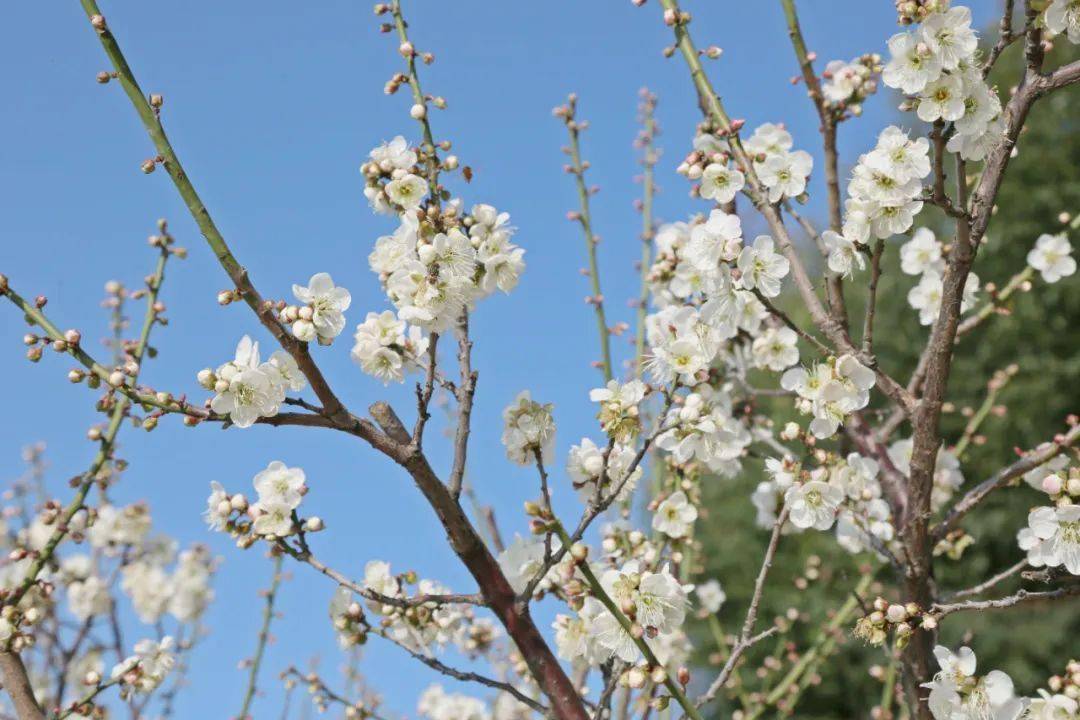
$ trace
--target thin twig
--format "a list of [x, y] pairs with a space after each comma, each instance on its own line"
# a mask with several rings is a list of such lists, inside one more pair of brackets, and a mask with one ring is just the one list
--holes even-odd
[[238, 718], [242, 720], [248, 720], [251, 706], [257, 691], [258, 676], [265, 651], [270, 639], [270, 626], [275, 613], [274, 604], [282, 578], [283, 553], [275, 553], [273, 560], [273, 570], [270, 588], [266, 591], [261, 628], [258, 634], [255, 652], [252, 658], [242, 705]]

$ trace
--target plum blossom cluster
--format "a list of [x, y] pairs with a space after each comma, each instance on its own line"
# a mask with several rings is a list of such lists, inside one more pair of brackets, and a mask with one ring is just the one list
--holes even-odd
[[744, 143], [745, 150], [752, 157], [754, 169], [763, 185], [768, 189], [768, 202], [776, 203], [789, 198], [793, 199], [798, 198], [806, 192], [807, 180], [813, 168], [813, 157], [805, 150], [793, 150], [793, 137], [781, 124], [765, 123], [757, 128]]
[[[911, 288], [907, 296], [908, 304], [919, 313], [920, 324], [930, 326], [938, 317], [942, 300], [944, 263], [941, 244], [930, 229], [923, 227], [916, 230], [910, 239], [900, 249], [902, 271], [907, 274], [920, 276], [918, 284]], [[970, 273], [965, 285], [961, 306], [961, 312], [966, 312], [976, 303], [980, 280], [976, 273]]]
[[962, 647], [956, 654], [941, 645], [933, 650], [940, 667], [932, 682], [926, 684], [930, 691], [928, 704], [935, 720], [974, 720], [985, 718], [996, 720], [1017, 720], [1024, 712], [1028, 704], [1028, 699], [1016, 697], [1013, 680], [1006, 673], [995, 669], [984, 675], [976, 675], [976, 656], [970, 648]]
[[988, 86], [975, 59], [978, 48], [978, 38], [971, 26], [971, 11], [965, 6], [948, 7], [947, 3], [938, 3], [933, 11], [921, 18], [917, 28], [896, 34], [887, 42], [891, 56], [883, 71], [882, 77], [885, 84], [908, 95], [919, 119], [931, 123], [949, 124], [947, 149], [970, 161], [980, 161], [999, 140], [1004, 130], [1001, 103], [995, 91]]
[[600, 576], [600, 583], [607, 596], [620, 613], [618, 617], [597, 597], [589, 595], [580, 599], [576, 616], [558, 615], [555, 621], [556, 643], [560, 657], [569, 660], [582, 660], [590, 664], [599, 664], [613, 657], [627, 663], [636, 663], [642, 657], [638, 641], [644, 641], [662, 662], [670, 661], [672, 641], [678, 640], [688, 604], [687, 590], [671, 573], [667, 565], [655, 573], [643, 568], [638, 561], [629, 561], [620, 567], [605, 570]]
[[613, 492], [617, 492], [616, 499], [621, 502], [629, 499], [644, 471], [633, 447], [625, 444], [617, 443], [611, 446], [610, 450], [600, 447], [589, 438], [583, 438], [579, 444], [572, 446], [569, 452], [566, 467], [567, 473], [582, 502], [587, 503], [599, 497], [604, 497]]
[[819, 450], [816, 455], [822, 464], [808, 471], [798, 462], [788, 457], [766, 459], [766, 469], [769, 479], [761, 482], [752, 497], [758, 513], [758, 525], [770, 528], [775, 522], [778, 509], [782, 505], [788, 509], [791, 526], [799, 531], [809, 529], [828, 530], [834, 526], [838, 545], [854, 554], [870, 550], [876, 551], [892, 542], [896, 535], [889, 507], [883, 498], [879, 477], [879, 464], [874, 460], [853, 452], [842, 458]]
[[298, 515], [298, 509], [308, 490], [305, 473], [301, 468], [290, 468], [280, 461], [273, 461], [253, 477], [253, 485], [258, 497], [252, 504], [243, 493], [229, 494], [220, 483], [213, 480], [205, 514], [206, 521], [211, 530], [226, 532], [235, 537], [240, 547], [248, 547], [258, 539], [274, 542], [299, 532], [319, 532], [325, 527], [317, 515], [302, 521]]
[[[935, 512], [943, 508], [965, 481], [959, 459], [952, 450], [942, 446], [937, 452], [931, 494], [931, 509]], [[910, 474], [913, 445], [912, 438], [898, 440], [890, 444], [887, 450], [888, 457], [893, 466], [904, 475]]]
[[781, 378], [782, 387], [797, 394], [796, 407], [804, 414], [814, 416], [808, 428], [818, 439], [832, 437], [850, 414], [867, 406], [869, 402], [869, 392], [876, 382], [874, 372], [851, 355], [843, 355], [814, 365], [808, 370], [800, 366], [786, 371]]
[[203, 387], [216, 393], [210, 401], [210, 408], [216, 413], [227, 416], [232, 424], [241, 428], [249, 427], [260, 419], [277, 415], [288, 391], [297, 391], [306, 387], [306, 379], [300, 371], [294, 358], [283, 350], [276, 350], [266, 362], [261, 361], [258, 342], [245, 335], [237, 345], [234, 359], [221, 365], [215, 371], [207, 368], [198, 373], [198, 382]]
[[1069, 574], [1080, 575], [1080, 466], [1070, 465], [1067, 455], [1059, 455], [1049, 462], [1026, 474], [1024, 479], [1033, 487], [1046, 493], [1052, 505], [1034, 508], [1028, 513], [1028, 526], [1020, 530], [1017, 537], [1020, 548], [1027, 552], [1028, 562], [1032, 567], [1063, 567]]
[[287, 305], [278, 312], [282, 322], [290, 326], [293, 334], [299, 339], [306, 342], [317, 340], [321, 345], [329, 345], [343, 330], [345, 326], [344, 312], [351, 304], [351, 294], [344, 288], [336, 286], [328, 273], [317, 273], [311, 277], [307, 286], [293, 285], [293, 293], [300, 305]]
[[1067, 238], [1064, 234], [1053, 235], [1044, 233], [1038, 238], [1034, 247], [1027, 255], [1027, 262], [1030, 267], [1039, 272], [1044, 281], [1051, 284], [1074, 274], [1077, 268], [1076, 260], [1072, 256], [1072, 247]]
[[[0, 547], [6, 560], [0, 566], [0, 596], [5, 600], [0, 619], [0, 640], [21, 654], [38, 701], [47, 706], [78, 710], [73, 717], [94, 716], [96, 705], [92, 698], [109, 686], [118, 686], [123, 695], [153, 693], [172, 667], [176, 656], [190, 648], [191, 640], [182, 645], [162, 636], [169, 628], [190, 638], [214, 596], [212, 581], [218, 563], [205, 546], [196, 544], [180, 551], [177, 540], [155, 532], [150, 511], [146, 504], [115, 505], [107, 502], [82, 507], [66, 522], [64, 535], [56, 535], [63, 520], [59, 503], [50, 499], [33, 513], [23, 502], [28, 491], [47, 495], [43, 472], [43, 446], [26, 453], [37, 486], [35, 490], [19, 481], [4, 496]], [[132, 656], [122, 660], [107, 675], [106, 652], [99, 642], [85, 640], [115, 621], [117, 632], [157, 633], [159, 639], [139, 641]], [[102, 471], [101, 482], [118, 480], [125, 463], [118, 461]], [[36, 574], [31, 573], [35, 559], [47, 559]]]
[[1073, 44], [1080, 44], [1080, 5], [1074, 0], [1052, 0], [1046, 8], [1043, 17], [1047, 29], [1057, 35], [1064, 34]]
[[823, 73], [822, 93], [828, 106], [838, 113], [849, 113], [855, 116], [861, 115], [863, 103], [877, 91], [877, 76], [882, 72], [881, 57], [878, 53], [867, 53], [850, 61], [836, 60], [830, 61], [826, 66]]
[[125, 699], [132, 694], [148, 694], [158, 687], [165, 679], [176, 664], [175, 641], [172, 636], [166, 636], [159, 641], [147, 638], [137, 642], [134, 647], [134, 653], [118, 664], [111, 670], [111, 678], [120, 684], [120, 698]]
[[706, 382], [697, 385], [668, 411], [664, 424], [665, 429], [656, 439], [657, 447], [667, 452], [674, 463], [683, 467], [695, 460], [713, 473], [733, 478], [741, 469], [740, 459], [753, 438], [743, 419], [735, 416], [731, 394], [724, 388], [715, 388]]
[[372, 151], [372, 160], [363, 166], [368, 182], [366, 193], [377, 211], [398, 213], [400, 225], [393, 234], [379, 238], [369, 258], [370, 267], [379, 277], [389, 298], [397, 308], [401, 319], [430, 331], [440, 331], [450, 326], [464, 309], [471, 308], [476, 301], [496, 291], [509, 292], [515, 287], [524, 268], [524, 250], [510, 242], [514, 232], [508, 216], [489, 205], [479, 204], [464, 213], [459, 200], [453, 200], [442, 207], [425, 179], [419, 175], [416, 166], [417, 154], [400, 136]]
[[368, 592], [366, 603], [367, 610], [379, 618], [377, 627], [371, 628], [351, 588], [339, 587], [330, 605], [331, 621], [343, 647], [364, 643], [368, 632], [374, 632], [414, 652], [426, 652], [452, 646], [471, 657], [487, 655], [500, 633], [488, 618], [477, 618], [468, 605], [440, 601], [416, 602], [409, 599], [411, 594], [436, 596], [449, 594], [449, 590], [437, 581], [418, 578], [413, 571], [395, 575], [386, 561], [372, 560], [365, 565], [362, 588]]
[[528, 390], [521, 392], [503, 412], [504, 428], [502, 435], [502, 442], [506, 449], [508, 459], [520, 465], [530, 465], [536, 462], [537, 454], [546, 463], [550, 458], [553, 451], [556, 427], [552, 414], [553, 405], [539, 403], [533, 400]]
[[421, 359], [428, 350], [429, 340], [417, 326], [410, 326], [391, 311], [387, 310], [380, 313], [369, 312], [364, 322], [358, 325], [354, 337], [355, 343], [350, 355], [365, 373], [381, 380], [386, 384], [392, 381], [402, 381], [407, 373], [418, 371], [421, 366]]
[[[848, 188], [842, 236], [846, 241], [858, 245], [867, 245], [871, 237], [885, 239], [908, 230], [923, 207], [921, 182], [931, 171], [928, 139], [920, 137], [913, 140], [897, 126], [889, 126], [880, 133], [874, 149], [860, 157], [854, 169]], [[833, 254], [837, 249], [830, 251], [830, 267], [836, 271]], [[851, 255], [851, 250], [847, 249], [839, 255]]]
[[419, 715], [431, 720], [491, 720], [492, 715], [486, 703], [474, 697], [459, 693], [447, 693], [441, 685], [433, 684], [422, 692], [417, 703], [417, 711]]

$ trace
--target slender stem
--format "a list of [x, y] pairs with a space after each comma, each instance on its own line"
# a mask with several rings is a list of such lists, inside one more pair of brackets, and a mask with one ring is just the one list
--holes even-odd
[[576, 97], [571, 95], [562, 115], [568, 131], [571, 163], [569, 170], [574, 176], [580, 206], [577, 217], [584, 233], [588, 262], [588, 274], [590, 279], [592, 294], [588, 299], [595, 309], [602, 358], [600, 362], [605, 382], [610, 381], [613, 377], [610, 347], [610, 335], [604, 309], [604, 298], [601, 287], [596, 247], [599, 241], [594, 233], [590, 205], [591, 192], [585, 181], [585, 166], [581, 158], [580, 143], [580, 134], [584, 125], [576, 119]]
[[[115, 401], [108, 423], [99, 441], [99, 448], [88, 470], [83, 474], [74, 497], [66, 507], [44, 547], [31, 564], [26, 575], [15, 591], [5, 599], [4, 604], [16, 606], [35, 583], [41, 572], [52, 559], [57, 547], [67, 534], [72, 519], [85, 505], [87, 496], [99, 474], [112, 457], [116, 438], [131, 403], [126, 395], [121, 394]], [[131, 388], [136, 384], [149, 343], [150, 332], [158, 317], [157, 301], [164, 278], [165, 268], [169, 255], [168, 250], [163, 248], [159, 256], [155, 270], [148, 282], [146, 311], [139, 338], [131, 356], [135, 369], [130, 382]], [[30, 304], [9, 287], [4, 293], [11, 301], [22, 309], [30, 320], [43, 329], [55, 340], [63, 340], [64, 335], [34, 304]], [[85, 355], [78, 345], [68, 343], [66, 352], [76, 356]], [[111, 373], [102, 368], [107, 382]], [[126, 377], [123, 384], [128, 385]]]
[[655, 190], [655, 167], [660, 153], [655, 149], [655, 139], [658, 132], [658, 126], [655, 118], [656, 96], [647, 90], [642, 90], [643, 97], [641, 105], [643, 127], [640, 136], [642, 150], [643, 186], [641, 212], [642, 220], [640, 271], [640, 290], [637, 304], [635, 342], [635, 377], [642, 378], [645, 358], [645, 321], [647, 314], [649, 298], [648, 278], [651, 262], [651, 250], [655, 231], [653, 215], [653, 205]]
[[701, 697], [697, 699], [696, 706], [700, 707], [709, 702], [716, 696], [734, 671], [741, 656], [753, 645], [777, 631], [776, 626], [756, 636], [752, 634], [756, 622], [766, 580], [771, 569], [777, 550], [783, 527], [787, 520], [789, 510], [785, 506], [780, 512], [774, 525], [759, 572], [755, 581], [754, 589], [739, 638], [721, 671]]
[[961, 437], [952, 451], [957, 458], [962, 460], [966, 451], [975, 437], [981, 426], [993, 409], [1000, 393], [1008, 383], [1013, 374], [1008, 369], [995, 372], [987, 386], [987, 393], [981, 405], [972, 415], [965, 427]]
[[[618, 621], [626, 633], [631, 636], [644, 657], [650, 668], [663, 667], [642, 636], [634, 636], [632, 623], [607, 593], [587, 562], [578, 565], [590, 588], [591, 592]], [[663, 683], [671, 695], [692, 720], [703, 720], [698, 708], [687, 696], [676, 680], [667, 675]], [[564, 546], [570, 546], [572, 542], [570, 536], [558, 521], [552, 523], [554, 531], [558, 534]]]
[[[838, 166], [837, 133], [838, 125], [835, 112], [826, 104], [819, 79], [814, 71], [812, 58], [806, 47], [794, 0], [781, 0], [789, 35], [810, 97], [819, 116], [824, 149], [826, 186], [828, 200], [830, 229], [839, 233], [842, 227], [841, 200]], [[839, 274], [827, 273], [826, 283], [831, 311], [837, 321], [846, 327], [847, 315], [843, 292], [843, 279]]]
[[159, 117], [158, 108], [153, 107], [138, 83], [115, 37], [109, 28], [96, 0], [79, 0], [94, 27], [99, 40], [114, 69], [119, 83], [132, 104], [149, 135], [158, 154], [154, 161], [161, 164], [170, 177], [209, 246], [241, 296], [257, 316], [263, 325], [295, 360], [321, 402], [328, 417], [335, 418], [338, 422], [351, 424], [353, 420], [333, 392], [309, 353], [308, 344], [298, 340], [288, 332], [278, 319], [273, 304], [265, 301], [253, 285], [246, 270], [235, 257], [198, 194], [169, 140]]
[[251, 662], [245, 694], [239, 715], [239, 720], [248, 720], [251, 706], [257, 691], [258, 676], [263, 659], [270, 637], [270, 628], [274, 615], [274, 603], [281, 584], [282, 575], [283, 554], [275, 553], [273, 560], [273, 572], [270, 586], [266, 593], [261, 627], [257, 637], [256, 649]]
[[879, 239], [875, 242], [871, 257], [871, 272], [870, 276], [862, 337], [862, 351], [868, 355], [873, 356], [873, 337], [878, 285], [881, 273], [881, 264], [884, 248], [884, 240]]

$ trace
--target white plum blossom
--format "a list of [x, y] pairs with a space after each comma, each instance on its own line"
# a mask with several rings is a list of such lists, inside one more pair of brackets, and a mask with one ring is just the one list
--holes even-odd
[[176, 664], [174, 649], [175, 641], [171, 636], [166, 636], [159, 641], [144, 638], [134, 645], [134, 654], [117, 664], [113, 669], [111, 675], [113, 679], [121, 683], [125, 688], [137, 693], [148, 694], [159, 686]]
[[1080, 575], [1080, 505], [1065, 504], [1055, 507], [1039, 507], [1030, 512], [1028, 518], [1028, 527], [1021, 530], [1017, 537], [1020, 547], [1028, 552], [1029, 564], [1036, 567], [1048, 566], [1052, 567], [1063, 566], [1072, 575]]
[[1054, 283], [1061, 279], [1072, 275], [1076, 272], [1077, 266], [1076, 260], [1071, 256], [1072, 248], [1065, 234], [1052, 235], [1048, 234], [1043, 234], [1037, 239], [1035, 247], [1027, 254], [1027, 263], [1041, 274], [1043, 280], [1049, 283]]
[[784, 154], [791, 150], [793, 143], [790, 133], [780, 125], [770, 123], [766, 123], [757, 127], [751, 137], [744, 141], [745, 151], [755, 158], [755, 163], [758, 163], [758, 156], [769, 157]]
[[234, 360], [219, 367], [215, 373], [217, 380], [214, 388], [217, 394], [211, 401], [211, 409], [216, 413], [227, 414], [234, 425], [241, 428], [249, 427], [262, 417], [270, 417], [276, 415], [284, 398], [284, 389], [278, 382], [281, 375], [275, 367], [272, 372], [261, 363], [258, 344], [245, 335], [238, 344]]
[[419, 358], [427, 352], [429, 340], [423, 336], [419, 327], [412, 326], [400, 319], [389, 309], [380, 313], [369, 312], [363, 323], [357, 326], [351, 356], [364, 372], [388, 384], [392, 381], [402, 381], [406, 373], [420, 370]]
[[1080, 3], [1076, 0], [1052, 0], [1045, 10], [1044, 18], [1047, 29], [1056, 34], [1066, 34], [1069, 41], [1075, 44], [1080, 44]]
[[672, 494], [663, 500], [657, 508], [653, 516], [652, 525], [653, 529], [666, 535], [671, 538], [681, 538], [688, 535], [698, 515], [698, 510], [693, 504], [689, 502], [685, 493], [680, 490]]
[[799, 359], [799, 351], [797, 346], [798, 336], [793, 330], [787, 327], [771, 327], [765, 329], [759, 337], [755, 338], [752, 344], [752, 354], [755, 366], [769, 369], [776, 372], [780, 372], [798, 363]]
[[514, 402], [503, 411], [504, 428], [502, 438], [509, 459], [520, 465], [530, 465], [536, 462], [536, 452], [544, 462], [548, 462], [554, 444], [555, 428], [551, 404], [542, 404], [532, 400], [529, 391], [524, 390], [515, 398]]
[[768, 201], [775, 204], [785, 198], [796, 198], [805, 192], [807, 179], [813, 168], [813, 157], [805, 151], [799, 150], [793, 152], [771, 155], [758, 167], [759, 178], [768, 190]]
[[615, 380], [610, 380], [605, 387], [591, 390], [589, 394], [590, 401], [601, 404], [598, 416], [602, 429], [612, 438], [619, 442], [625, 442], [633, 438], [640, 429], [639, 405], [645, 397], [646, 391], [645, 385], [639, 380], [632, 380], [622, 384]]
[[1059, 693], [1052, 695], [1044, 690], [1040, 689], [1038, 698], [1031, 699], [1023, 720], [1074, 720], [1080, 711], [1080, 703], [1075, 699]]
[[[516, 534], [514, 541], [499, 554], [498, 559], [500, 567], [514, 591], [520, 593], [525, 590], [526, 586], [542, 569], [545, 555], [545, 541], [541, 538], [530, 538], [526, 539]], [[536, 588], [542, 591], [551, 588], [558, 579], [558, 568], [554, 566]], [[552, 552], [558, 551], [560, 545], [556, 537], [551, 546]]]
[[910, 240], [902, 245], [900, 249], [901, 268], [904, 273], [911, 275], [922, 275], [928, 272], [935, 272], [940, 273], [944, 268], [942, 261], [942, 247], [932, 230], [923, 227], [917, 229]]
[[717, 613], [727, 598], [726, 594], [722, 588], [721, 584], [715, 579], [711, 579], [698, 585], [695, 590], [698, 600], [702, 608], [711, 614]]
[[[937, 318], [940, 310], [943, 292], [943, 281], [941, 275], [931, 270], [924, 273], [918, 284], [909, 291], [907, 298], [910, 306], [919, 312], [920, 325], [932, 325]], [[965, 284], [960, 310], [963, 314], [975, 303], [980, 281], [976, 273], [970, 273]]]
[[685, 249], [685, 256], [701, 272], [716, 272], [717, 265], [721, 262], [732, 262], [737, 258], [742, 247], [741, 219], [736, 215], [727, 213], [719, 209], [713, 209], [705, 222], [694, 225], [690, 232], [690, 240]]
[[403, 136], [398, 135], [388, 142], [384, 143], [370, 151], [369, 156], [383, 171], [388, 172], [398, 169], [407, 169], [417, 164], [417, 153], [411, 149]]
[[[348, 309], [351, 303], [351, 294], [343, 287], [335, 286], [329, 273], [317, 273], [311, 277], [306, 287], [294, 284], [292, 290], [296, 299], [311, 309], [310, 318], [306, 317], [302, 307], [300, 318], [293, 325], [293, 332], [300, 340], [310, 340], [316, 337], [323, 341], [328, 341], [338, 336], [345, 327], [344, 311]], [[313, 330], [314, 336], [306, 328]]]
[[772, 298], [780, 294], [782, 278], [788, 274], [790, 267], [789, 260], [775, 252], [773, 240], [768, 236], [762, 235], [755, 238], [752, 246], [744, 247], [738, 257], [737, 265], [742, 274], [740, 279], [744, 287], [749, 290], [758, 289], [764, 297]]
[[722, 163], [711, 163], [703, 170], [700, 182], [699, 194], [702, 198], [711, 199], [721, 204], [730, 202], [744, 186], [745, 182], [743, 173]]
[[644, 471], [637, 459], [637, 454], [633, 447], [621, 444], [614, 444], [605, 459], [605, 450], [588, 438], [583, 438], [580, 444], [572, 446], [568, 455], [567, 472], [582, 501], [589, 502], [595, 497], [602, 478], [606, 481], [602, 489], [608, 491], [618, 488], [617, 500], [624, 501], [631, 496], [637, 483]]
[[428, 194], [429, 188], [427, 181], [422, 177], [409, 173], [404, 173], [387, 183], [385, 192], [388, 199], [402, 210], [407, 211], [414, 210], [420, 205], [424, 198]]
[[886, 85], [900, 89], [905, 93], [911, 95], [919, 93], [931, 82], [937, 79], [942, 72], [941, 61], [929, 49], [922, 39], [912, 33], [903, 32], [893, 35], [887, 44], [892, 57], [883, 69], [882, 79]]
[[258, 535], [284, 537], [296, 531], [293, 513], [299, 506], [307, 490], [304, 471], [299, 468], [289, 468], [279, 461], [274, 461], [254, 477], [253, 484], [258, 494], [258, 501], [251, 506], [250, 512], [254, 518], [253, 531]]
[[859, 251], [854, 242], [831, 230], [822, 232], [821, 240], [827, 252], [827, 265], [832, 272], [842, 276], [851, 276], [855, 268], [861, 270], [865, 269], [865, 259]]
[[844, 496], [843, 491], [833, 485], [817, 480], [813, 480], [799, 485], [794, 485], [785, 492], [785, 504], [789, 509], [789, 517], [793, 525], [802, 529], [814, 528], [820, 530], [827, 530], [834, 524], [837, 511]]
[[934, 677], [933, 682], [923, 684], [930, 689], [928, 705], [935, 720], [1017, 720], [1024, 711], [1026, 703], [1023, 699], [1015, 697], [1013, 682], [1009, 676], [1001, 671], [995, 670], [981, 677], [975, 675], [976, 659], [970, 648], [964, 647], [956, 654], [939, 645], [933, 650], [941, 669]]
[[417, 711], [420, 716], [433, 720], [492, 720], [492, 716], [484, 702], [476, 698], [462, 694], [445, 692], [441, 685], [436, 684], [428, 687], [420, 696], [417, 706]]

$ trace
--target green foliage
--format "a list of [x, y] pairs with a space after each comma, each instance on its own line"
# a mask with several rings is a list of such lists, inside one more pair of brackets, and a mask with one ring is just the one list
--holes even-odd
[[[942, 420], [948, 446], [960, 439], [969, 410], [982, 404], [991, 374], [1015, 363], [1019, 370], [996, 401], [1009, 409], [1003, 417], [991, 413], [979, 432], [985, 437], [969, 447], [963, 458], [965, 490], [1016, 458], [1016, 449], [1029, 449], [1062, 431], [1067, 414], [1080, 411], [1080, 300], [1075, 277], [1048, 286], [1037, 275], [1029, 292], [1019, 292], [1005, 304], [1008, 313], [992, 317], [963, 339], [958, 349], [947, 396], [953, 407]], [[998, 197], [997, 210], [974, 268], [982, 282], [1002, 287], [1026, 265], [1026, 255], [1040, 234], [1065, 231], [1058, 214], [1080, 215], [1080, 119], [1076, 112], [1080, 88], [1072, 87], [1039, 102], [1029, 119]], [[1019, 693], [1030, 695], [1060, 668], [1056, 665], [1080, 653], [1080, 602], [983, 614], [961, 613], [944, 620], [940, 641], [953, 646], [970, 641], [983, 669], [1002, 668], [1014, 678]], [[785, 638], [804, 649], [858, 581], [860, 562], [874, 567], [886, 595], [893, 598], [896, 579], [889, 568], [868, 557], [852, 558], [828, 534], [811, 532], [784, 537], [768, 584], [758, 630], [793, 607], [802, 618]], [[708, 515], [699, 522], [698, 535], [705, 548], [702, 578], [720, 578], [729, 596], [720, 616], [728, 633], [741, 624], [768, 534], [755, 526], [749, 495], [760, 478], [761, 466], [753, 461], [737, 481], [707, 480]], [[1022, 555], [1014, 540], [1028, 513], [1043, 497], [1023, 485], [1000, 492], [967, 519], [963, 526], [977, 540], [960, 562], [938, 557], [935, 570], [939, 588], [946, 592], [968, 587], [1015, 563]], [[880, 700], [882, 684], [870, 677], [869, 666], [886, 663], [886, 652], [852, 639], [848, 622], [839, 652], [821, 666], [822, 684], [807, 688], [795, 711], [798, 718], [865, 718]], [[898, 247], [905, 238], [894, 238], [887, 246], [880, 285], [875, 349], [884, 368], [903, 382], [910, 376], [928, 333], [905, 300], [916, 279], [900, 273]], [[749, 688], [771, 687], [790, 667], [789, 661], [766, 673], [764, 681], [753, 676], [770, 647], [756, 648], [742, 673]], [[1004, 100], [1022, 59], [1016, 44], [1000, 60], [994, 77]], [[867, 272], [846, 283], [855, 336], [861, 326]], [[704, 627], [694, 637], [700, 665], [705, 668], [715, 647]], [[821, 558], [821, 577], [803, 589], [795, 586], [813, 555]], [[1075, 48], [1061, 42], [1047, 59], [1046, 67], [1055, 67], [1075, 55]], [[952, 239], [948, 224], [942, 216], [929, 223], [944, 243]], [[729, 717], [739, 702], [726, 700], [713, 707], [713, 717]], [[1009, 594], [1021, 586], [1015, 578], [995, 588], [990, 595]], [[806, 328], [810, 324], [789, 301], [789, 312]], [[893, 438], [906, 437], [910, 430], [904, 425]], [[989, 297], [985, 289], [979, 293], [980, 305]], [[1080, 233], [1072, 232], [1071, 241], [1077, 247]]]

